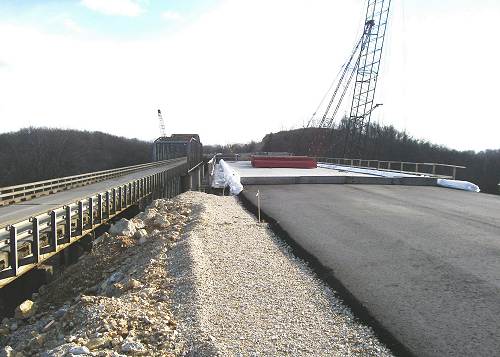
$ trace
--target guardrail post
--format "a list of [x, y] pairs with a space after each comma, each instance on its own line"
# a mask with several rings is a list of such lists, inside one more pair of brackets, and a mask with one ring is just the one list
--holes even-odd
[[71, 206], [69, 205], [65, 207], [65, 243], [69, 243], [71, 240], [72, 231], [71, 233], [72, 228], [71, 226], [72, 220], [72, 213]]
[[127, 197], [127, 185], [124, 185], [123, 188], [123, 195], [124, 207], [126, 208], [128, 206]]
[[57, 250], [58, 243], [57, 238], [58, 240], [57, 231], [57, 214], [55, 210], [54, 210], [50, 212], [51, 219], [50, 217], [51, 227], [51, 242], [50, 247], [51, 245], [51, 251], [56, 252]]
[[10, 234], [9, 243], [10, 249], [9, 260], [9, 264], [11, 268], [14, 277], [18, 274], [18, 261], [17, 240], [17, 228], [11, 224], [10, 229]]
[[455, 167], [453, 167], [453, 179], [456, 179], [456, 174], [457, 168]]
[[432, 174], [435, 175], [436, 173], [436, 165], [434, 162], [432, 165]]
[[173, 194], [174, 187], [173, 186], [174, 179], [170, 173], [168, 172], [165, 173], [166, 181], [165, 188], [164, 197], [169, 198], [171, 198]]
[[418, 173], [419, 171], [419, 165], [417, 162], [415, 165], [415, 172]]
[[94, 223], [93, 210], [93, 199], [94, 198], [90, 197], [88, 203], [89, 208], [88, 210], [89, 218], [89, 222], [90, 228], [93, 228]]
[[97, 220], [98, 218], [98, 223], [102, 223], [103, 221], [102, 205], [103, 201], [102, 195], [100, 192], [98, 195], [98, 215]]
[[80, 236], [81, 234], [82, 236], [84, 229], [84, 225], [83, 206], [83, 201], [79, 201], [78, 204], [78, 223], [77, 230]]
[[196, 190], [201, 190], [201, 169], [199, 166], [197, 170], [197, 185]]
[[33, 217], [32, 220], [32, 233], [33, 239], [31, 247], [34, 263], [38, 263], [40, 258], [40, 250], [39, 229], [39, 221], [37, 217]]
[[113, 188], [112, 191], [112, 201], [113, 211], [111, 212], [115, 213], [117, 212], [117, 208], [116, 195], [116, 188]]
[[403, 162], [401, 162], [400, 167], [400, 171], [402, 172], [404, 167], [403, 164], [404, 166]]
[[110, 192], [108, 191], [107, 190], [105, 194], [106, 208], [106, 217], [109, 219], [111, 216], [111, 211]]
[[118, 188], [118, 196], [117, 200], [118, 204], [117, 206], [117, 210], [120, 211], [122, 210], [122, 188], [124, 187], [120, 186]]

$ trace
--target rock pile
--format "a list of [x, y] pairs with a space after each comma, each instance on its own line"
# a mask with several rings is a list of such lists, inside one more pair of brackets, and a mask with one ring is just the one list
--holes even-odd
[[169, 289], [173, 286], [166, 270], [167, 252], [177, 239], [190, 219], [190, 208], [175, 198], [174, 200], [156, 200], [144, 212], [129, 220], [123, 219], [112, 226], [108, 233], [95, 240], [92, 252], [81, 257], [78, 262], [64, 270], [60, 276], [18, 307], [13, 318], [5, 318], [0, 324], [0, 356], [18, 357], [23, 356], [118, 356], [122, 355], [173, 356], [183, 354], [185, 342], [176, 330], [177, 324], [170, 311]]

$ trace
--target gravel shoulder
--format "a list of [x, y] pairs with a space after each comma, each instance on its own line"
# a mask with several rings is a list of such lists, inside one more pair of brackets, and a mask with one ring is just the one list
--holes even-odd
[[169, 254], [169, 270], [174, 282], [172, 308], [179, 321], [178, 329], [187, 341], [187, 354], [194, 355], [246, 356], [295, 355], [308, 356], [390, 356], [390, 351], [377, 340], [370, 328], [360, 324], [348, 309], [325, 284], [318, 280], [305, 263], [292, 255], [288, 247], [273, 234], [266, 224], [258, 223], [239, 203], [235, 197], [223, 197], [194, 192], [182, 194], [179, 201], [192, 208], [192, 220], [186, 227], [183, 239], [178, 242]]

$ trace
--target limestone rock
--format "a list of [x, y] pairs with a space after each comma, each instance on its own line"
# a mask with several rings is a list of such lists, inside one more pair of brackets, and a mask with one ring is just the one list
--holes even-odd
[[36, 305], [33, 301], [29, 300], [26, 300], [18, 306], [15, 310], [15, 318], [20, 319], [26, 319], [32, 317], [36, 312]]
[[135, 233], [134, 237], [139, 240], [147, 238], [148, 234], [146, 230], [144, 229], [138, 229]]
[[130, 221], [124, 218], [114, 224], [109, 230], [109, 233], [115, 235], [126, 236], [131, 237], [135, 234], [136, 230], [136, 227], [133, 222]]
[[68, 352], [73, 355], [81, 355], [90, 354], [90, 349], [85, 346], [73, 346], [75, 347], [71, 347]]
[[4, 346], [0, 351], [0, 357], [14, 357], [16, 353], [13, 349], [13, 348], [9, 346]]
[[166, 228], [170, 226], [170, 223], [168, 219], [164, 216], [160, 214], [157, 214], [154, 218], [152, 224], [153, 222], [153, 225], [158, 227], [161, 228]]
[[146, 353], [146, 349], [143, 344], [139, 342], [129, 338], [127, 338], [123, 343], [121, 347], [121, 351], [127, 353], [134, 355], [141, 355], [145, 353]]
[[101, 337], [99, 338], [93, 338], [89, 340], [86, 344], [86, 346], [89, 350], [93, 350], [105, 347], [111, 342], [111, 339], [106, 337]]

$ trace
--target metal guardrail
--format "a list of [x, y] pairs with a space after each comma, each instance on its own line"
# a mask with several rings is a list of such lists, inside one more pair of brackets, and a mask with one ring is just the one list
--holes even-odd
[[35, 198], [73, 188], [83, 186], [138, 171], [163, 165], [171, 160], [166, 160], [155, 162], [142, 164], [101, 171], [76, 175], [53, 179], [5, 187], [0, 187], [0, 207], [14, 203], [26, 201]]
[[[449, 178], [456, 178], [457, 169], [466, 169], [465, 166], [454, 165], [434, 163], [423, 163], [413, 162], [395, 161], [373, 160], [342, 158], [335, 158], [317, 157], [315, 160], [323, 162], [362, 168], [373, 169], [388, 171], [393, 171], [405, 173], [409, 173], [419, 175], [431, 175], [436, 177]], [[450, 175], [436, 173], [451, 169]], [[424, 167], [428, 167], [430, 172], [418, 171]]]
[[188, 168], [187, 157], [154, 163], [158, 165], [172, 164], [162, 172], [145, 176], [91, 195], [75, 202], [71, 202], [41, 214], [14, 223], [0, 230], [0, 265], [0, 288], [4, 286], [83, 237], [99, 226], [105, 223], [126, 209], [146, 198], [172, 197], [182, 192], [183, 188], [181, 177], [187, 174]]

